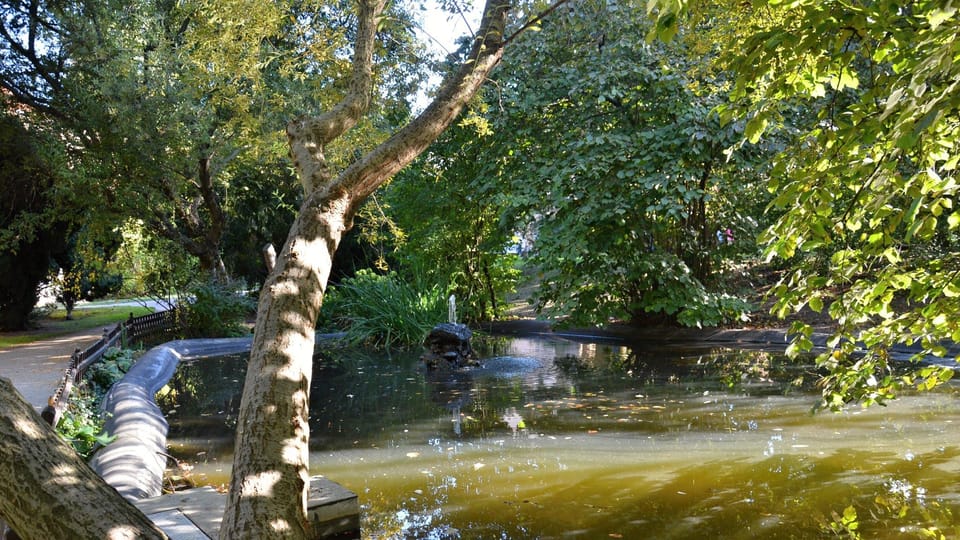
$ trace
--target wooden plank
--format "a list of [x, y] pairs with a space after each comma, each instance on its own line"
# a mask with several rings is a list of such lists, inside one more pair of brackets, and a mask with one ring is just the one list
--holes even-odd
[[166, 533], [170, 540], [210, 540], [210, 537], [203, 532], [197, 525], [178, 509], [175, 509], [147, 515], [158, 527]]
[[[357, 495], [334, 482], [321, 476], [313, 476], [310, 482], [311, 486], [308, 503], [308, 511], [317, 539], [330, 537], [347, 538], [352, 534], [359, 539], [360, 523], [360, 509]], [[209, 538], [218, 538], [220, 525], [227, 498], [225, 494], [220, 493], [210, 487], [201, 487], [153, 498], [140, 500], [134, 503], [140, 510], [149, 516], [160, 515], [169, 517], [178, 512], [184, 516]]]

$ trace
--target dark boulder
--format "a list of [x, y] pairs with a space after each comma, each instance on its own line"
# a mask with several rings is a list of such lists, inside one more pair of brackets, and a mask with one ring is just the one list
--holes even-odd
[[434, 327], [423, 342], [427, 350], [421, 358], [429, 369], [453, 369], [477, 365], [476, 358], [470, 343], [472, 336], [471, 330], [465, 325], [457, 323], [441, 323]]

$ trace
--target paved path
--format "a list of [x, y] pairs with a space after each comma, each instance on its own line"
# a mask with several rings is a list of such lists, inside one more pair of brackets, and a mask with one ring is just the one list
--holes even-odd
[[103, 328], [99, 327], [67, 335], [26, 344], [0, 349], [0, 377], [9, 379], [26, 400], [39, 411], [47, 405], [47, 401], [58, 385], [69, 362], [70, 356], [76, 348], [84, 349], [98, 340], [103, 335]]

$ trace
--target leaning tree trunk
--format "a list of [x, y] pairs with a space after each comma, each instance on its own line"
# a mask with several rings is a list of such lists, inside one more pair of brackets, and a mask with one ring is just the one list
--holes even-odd
[[0, 515], [23, 540], [38, 540], [82, 538], [111, 539], [135, 539], [166, 538], [165, 534], [135, 507], [123, 498], [85, 463], [67, 443], [57, 435], [7, 379], [0, 378], [0, 495]]
[[481, 26], [467, 61], [443, 82], [436, 98], [419, 117], [335, 177], [324, 159], [325, 146], [351, 128], [367, 111], [372, 90], [372, 58], [376, 27], [386, 0], [360, 0], [358, 10], [358, 26], [350, 85], [344, 100], [327, 113], [315, 118], [298, 118], [286, 127], [292, 156], [307, 195], [276, 264], [261, 293], [251, 354], [240, 409], [229, 498], [221, 527], [221, 538], [307, 538], [310, 533], [306, 517], [306, 500], [309, 487], [308, 454], [308, 409], [315, 327], [334, 254], [360, 203], [384, 182], [424, 151], [452, 122], [477, 91], [502, 55], [508, 0], [488, 0]]

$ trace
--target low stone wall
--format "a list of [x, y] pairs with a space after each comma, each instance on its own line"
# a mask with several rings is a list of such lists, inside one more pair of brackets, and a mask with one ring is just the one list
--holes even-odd
[[[166, 462], [166, 440], [168, 424], [153, 397], [172, 377], [180, 361], [249, 352], [253, 338], [240, 338], [176, 340], [150, 349], [136, 363], [110, 390], [104, 400], [103, 411], [107, 419], [104, 426], [106, 432], [116, 437], [113, 442], [99, 450], [90, 461], [91, 467], [123, 496], [131, 501], [160, 496]], [[318, 334], [317, 343], [340, 338], [343, 334]]]

